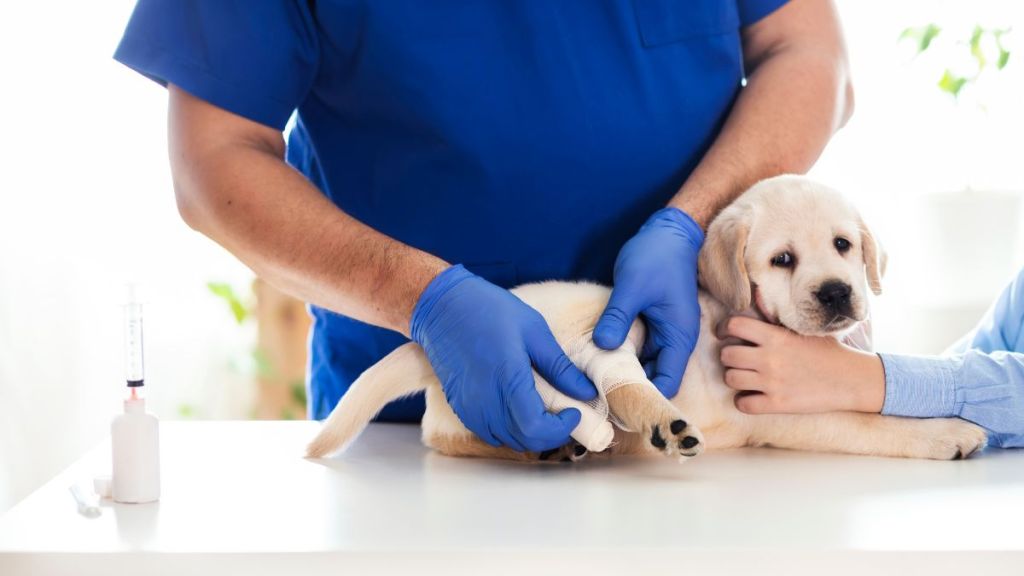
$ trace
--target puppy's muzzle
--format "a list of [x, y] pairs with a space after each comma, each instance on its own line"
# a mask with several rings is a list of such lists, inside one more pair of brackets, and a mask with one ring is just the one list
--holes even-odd
[[814, 294], [817, 299], [820, 303], [825, 311], [833, 317], [842, 316], [851, 316], [852, 311], [851, 300], [852, 289], [849, 284], [836, 280], [831, 280], [824, 283]]

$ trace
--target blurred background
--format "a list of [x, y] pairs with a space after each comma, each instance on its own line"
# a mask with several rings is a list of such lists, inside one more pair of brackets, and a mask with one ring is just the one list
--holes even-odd
[[[121, 310], [125, 282], [140, 282], [145, 304], [147, 391], [151, 410], [162, 419], [304, 418], [306, 413], [303, 380], [306, 316], [302, 306], [255, 280], [250, 271], [211, 241], [190, 230], [178, 217], [166, 161], [165, 91], [110, 59], [133, 5], [133, 1], [13, 3], [0, 5], [0, 56], [5, 82], [0, 97], [7, 114], [0, 150], [0, 514], [104, 438], [123, 392]], [[856, 112], [850, 124], [839, 134], [811, 174], [853, 196], [890, 253], [885, 295], [874, 303], [876, 347], [892, 352], [937, 353], [972, 325], [1022, 262], [1021, 206], [1024, 201], [1024, 67], [1021, 63], [1024, 4], [1016, 0], [903, 0], [898, 2], [840, 0], [856, 87]]]

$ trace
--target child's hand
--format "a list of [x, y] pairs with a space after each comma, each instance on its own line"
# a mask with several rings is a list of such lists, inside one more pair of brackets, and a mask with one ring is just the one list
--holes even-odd
[[732, 316], [718, 327], [718, 338], [734, 337], [750, 343], [750, 345], [727, 345], [722, 348], [720, 358], [725, 369], [725, 384], [740, 392], [735, 399], [735, 405], [740, 411], [751, 414], [772, 413], [808, 413], [838, 411], [880, 412], [885, 396], [884, 370], [879, 356], [850, 348], [833, 338], [801, 336], [787, 329], [747, 317]]

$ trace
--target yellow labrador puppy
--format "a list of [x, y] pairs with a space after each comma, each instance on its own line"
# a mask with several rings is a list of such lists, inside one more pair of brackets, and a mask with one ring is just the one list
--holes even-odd
[[[982, 428], [959, 419], [912, 419], [857, 413], [834, 413], [810, 415], [747, 415], [734, 408], [735, 392], [724, 384], [719, 352], [723, 343], [714, 336], [717, 324], [735, 312], [752, 313], [802, 334], [844, 338], [868, 318], [867, 289], [879, 295], [885, 257], [855, 208], [837, 192], [803, 177], [782, 176], [757, 183], [712, 221], [699, 259], [701, 332], [678, 394], [669, 401], [647, 380], [637, 356], [644, 338], [642, 322], [637, 322], [621, 349], [604, 352], [591, 342], [591, 333], [611, 294], [608, 288], [588, 283], [548, 282], [520, 286], [511, 291], [543, 315], [560, 344], [598, 388], [616, 428], [608, 451], [615, 454], [658, 452], [684, 460], [708, 449], [756, 446], [888, 456], [940, 459], [965, 458], [987, 442]], [[316, 458], [345, 448], [387, 402], [425, 389], [427, 409], [422, 422], [423, 443], [447, 455], [491, 457], [521, 460], [576, 460], [586, 455], [586, 447], [575, 441], [560, 449], [539, 454], [489, 446], [466, 429], [446, 402], [443, 391], [420, 347], [413, 343], [403, 345], [364, 373], [341, 400], [307, 451]], [[574, 405], [543, 381], [537, 381], [548, 404]]]

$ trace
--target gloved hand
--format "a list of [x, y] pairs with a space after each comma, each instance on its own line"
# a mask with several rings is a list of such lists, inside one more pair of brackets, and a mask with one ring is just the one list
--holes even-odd
[[492, 446], [506, 445], [520, 451], [542, 451], [565, 445], [581, 417], [579, 410], [568, 408], [556, 414], [548, 412], [536, 390], [532, 367], [557, 390], [581, 400], [596, 398], [596, 388], [572, 363], [561, 349], [542, 316], [507, 290], [498, 287], [456, 265], [439, 274], [422, 293], [412, 315], [411, 336], [424, 350], [443, 387], [447, 400], [466, 427]]
[[647, 325], [647, 338], [641, 353], [641, 360], [649, 377], [660, 391], [670, 399], [678, 392], [684, 370], [699, 335], [700, 310], [697, 299], [697, 257], [704, 240], [703, 230], [688, 214], [676, 208], [668, 207], [655, 212], [640, 229], [638, 233], [623, 246], [615, 262], [613, 291], [608, 304], [594, 330], [593, 340], [599, 347], [610, 350], [622, 345], [636, 316], [642, 313]]

